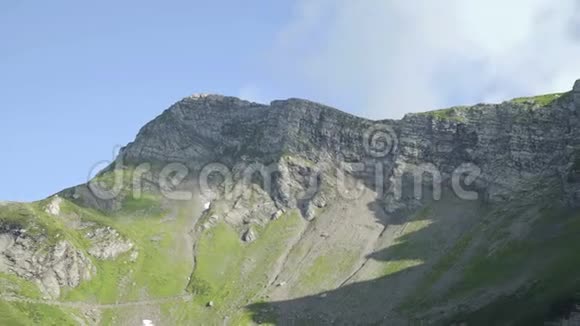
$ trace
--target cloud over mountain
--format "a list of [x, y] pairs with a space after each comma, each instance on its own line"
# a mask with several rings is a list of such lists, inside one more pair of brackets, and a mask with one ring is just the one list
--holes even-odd
[[321, 100], [342, 104], [358, 113], [372, 118], [399, 117], [405, 113], [455, 104], [497, 100], [517, 96], [566, 90], [580, 72], [580, 22], [577, 17], [580, 9], [574, 0], [518, 0], [507, 2], [498, 0], [474, 1], [444, 0], [435, 2], [424, 0], [410, 2], [394, 1], [370, 1], [360, 2], [344, 0], [312, 2], [304, 0], [297, 3], [294, 17], [279, 34], [272, 56], [277, 66], [293, 79], [303, 80], [308, 87], [321, 96]]

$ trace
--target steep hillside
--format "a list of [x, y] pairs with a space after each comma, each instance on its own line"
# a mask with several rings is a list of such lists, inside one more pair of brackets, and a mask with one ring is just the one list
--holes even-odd
[[407, 115], [401, 120], [370, 121], [306, 100], [292, 99], [263, 105], [217, 95], [196, 95], [182, 99], [141, 129], [135, 140], [122, 149], [116, 161], [87, 184], [76, 186], [36, 203], [4, 203], [0, 205], [0, 325], [139, 325], [150, 319], [155, 325], [240, 325], [263, 324], [290, 325], [403, 325], [423, 323], [485, 325], [558, 323], [574, 315], [580, 287], [578, 250], [580, 246], [580, 81], [571, 92]]

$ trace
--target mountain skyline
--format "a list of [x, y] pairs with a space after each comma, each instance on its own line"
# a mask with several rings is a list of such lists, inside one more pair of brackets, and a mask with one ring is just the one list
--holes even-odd
[[561, 0], [556, 7], [548, 0], [503, 2], [475, 1], [468, 4], [450, 0], [433, 5], [423, 0], [414, 8], [396, 1], [375, 1], [368, 5], [353, 4], [347, 1], [278, 1], [252, 1], [243, 5], [231, 1], [205, 2], [174, 1], [170, 4], [131, 1], [120, 3], [108, 1], [87, 5], [68, 0], [37, 4], [24, 1], [10, 0], [0, 3], [0, 87], [3, 91], [0, 101], [0, 145], [7, 160], [0, 163], [0, 198], [7, 200], [34, 200], [48, 196], [54, 190], [85, 181], [93, 166], [103, 160], [111, 160], [116, 146], [130, 141], [140, 126], [156, 116], [162, 107], [194, 92], [219, 93], [267, 103], [274, 99], [299, 97], [330, 105], [354, 114], [375, 119], [402, 117], [404, 113], [503, 100], [515, 97], [566, 91], [570, 84], [580, 73], [577, 15], [578, 5], [574, 0]]

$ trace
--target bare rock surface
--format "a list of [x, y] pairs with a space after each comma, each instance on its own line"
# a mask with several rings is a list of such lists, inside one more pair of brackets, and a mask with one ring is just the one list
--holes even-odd
[[7, 273], [12, 273], [37, 283], [44, 294], [51, 298], [58, 298], [63, 287], [74, 288], [79, 286], [81, 282], [89, 280], [95, 275], [96, 270], [90, 259], [67, 241], [59, 241], [53, 246], [48, 246], [40, 239], [9, 233], [2, 233], [0, 237], [0, 271]]
[[123, 237], [115, 230], [109, 227], [101, 227], [87, 233], [87, 238], [91, 240], [92, 245], [88, 251], [89, 254], [97, 258], [105, 260], [115, 259], [120, 255], [129, 251], [134, 247], [133, 243]]
[[60, 215], [62, 199], [57, 195], [50, 199], [50, 202], [46, 205], [45, 210], [45, 212], [49, 214], [54, 216], [58, 216]]

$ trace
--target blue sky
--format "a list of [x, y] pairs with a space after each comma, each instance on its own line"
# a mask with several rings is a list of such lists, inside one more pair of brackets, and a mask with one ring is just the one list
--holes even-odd
[[277, 98], [302, 97], [326, 103], [356, 114], [374, 118], [400, 117], [407, 112], [568, 89], [580, 74], [577, 10], [573, 0], [561, 0], [557, 10], [551, 7], [552, 0], [514, 0], [514, 6], [492, 11], [483, 9], [503, 5], [501, 0], [473, 1], [440, 0], [435, 8], [432, 1], [420, 0], [411, 5], [398, 1], [301, 0], [291, 1], [110, 1], [83, 2], [68, 0], [39, 1], [21, 0], [1, 0], [0, 8], [0, 142], [3, 152], [0, 162], [0, 200], [26, 201], [40, 199], [69, 186], [86, 182], [93, 165], [112, 158], [114, 149], [132, 140], [140, 127], [181, 98], [194, 93], [222, 93], [264, 102]]
[[168, 3], [159, 1], [106, 1], [90, 2], [68, 1], [26, 1], [9, 0], [0, 2], [0, 142], [3, 152], [0, 164], [0, 200], [32, 200], [41, 198], [66, 187], [85, 182], [92, 165], [102, 160], [111, 159], [116, 145], [122, 145], [132, 140], [139, 128], [177, 100], [194, 92], [207, 92], [237, 95], [251, 79], [257, 82], [267, 79], [267, 69], [263, 68], [264, 53], [290, 8], [281, 4], [271, 6], [272, 1], [252, 1], [263, 10], [253, 10], [250, 1], [239, 2], [211, 1], [198, 2], [182, 1]]

